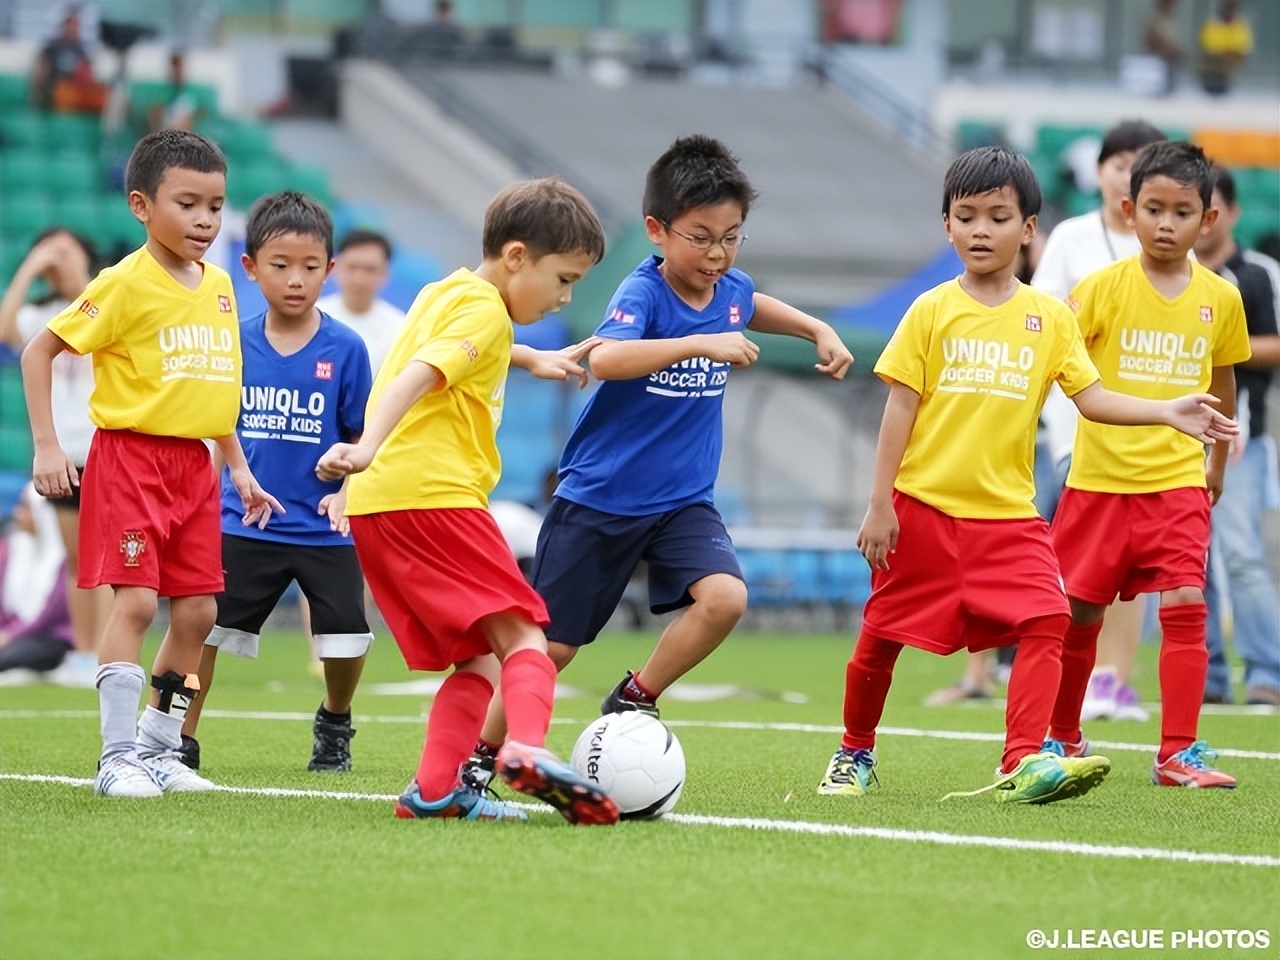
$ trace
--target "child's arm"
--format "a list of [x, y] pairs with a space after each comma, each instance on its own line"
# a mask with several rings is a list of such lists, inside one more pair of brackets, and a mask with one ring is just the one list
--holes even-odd
[[511, 364], [526, 370], [536, 377], [549, 380], [566, 380], [572, 377], [577, 378], [581, 387], [586, 388], [589, 373], [578, 363], [603, 341], [597, 337], [590, 337], [578, 343], [556, 350], [538, 350], [526, 345], [516, 344], [512, 347]]
[[411, 361], [389, 384], [366, 423], [364, 432], [357, 443], [336, 443], [318, 460], [315, 473], [321, 479], [329, 482], [367, 469], [377, 452], [395, 427], [409, 410], [424, 396], [443, 382], [443, 375], [433, 366], [421, 361]]
[[[26, 302], [30, 286], [63, 257], [65, 237], [54, 234], [37, 243], [25, 257], [14, 274], [0, 302], [0, 341], [18, 349], [23, 346], [24, 338], [18, 324], [19, 311]], [[84, 282], [80, 284], [81, 289], [89, 281], [84, 276]]]
[[228, 469], [231, 481], [242, 501], [245, 511], [242, 522], [246, 526], [256, 523], [259, 529], [265, 528], [273, 512], [282, 514], [286, 511], [276, 498], [262, 489], [249, 468], [237, 435], [232, 434], [214, 439], [217, 449]]
[[895, 382], [890, 384], [890, 389], [877, 442], [870, 502], [858, 534], [857, 546], [873, 569], [888, 569], [887, 555], [895, 549], [899, 533], [899, 525], [893, 505], [893, 489], [914, 425], [920, 401], [920, 395], [905, 385]]
[[759, 347], [740, 332], [725, 332], [664, 339], [604, 340], [591, 352], [591, 370], [599, 380], [638, 379], [682, 361], [701, 357], [739, 367], [749, 366], [759, 357]]
[[[1236, 384], [1233, 366], [1214, 366], [1208, 391], [1215, 396], [1221, 398], [1218, 407], [1224, 417], [1234, 417], [1236, 410]], [[1216, 504], [1220, 498], [1224, 487], [1224, 477], [1230, 451], [1230, 443], [1214, 444], [1210, 449], [1206, 464], [1206, 484], [1212, 503]]]
[[1107, 390], [1097, 380], [1070, 398], [1084, 417], [1095, 422], [1117, 425], [1166, 425], [1212, 445], [1218, 440], [1229, 441], [1240, 432], [1238, 424], [1229, 416], [1211, 407], [1210, 403], [1220, 404], [1234, 414], [1234, 373], [1231, 367], [1215, 368], [1211, 386], [1219, 385], [1218, 372], [1225, 369], [1231, 377], [1230, 385], [1223, 392], [1229, 394], [1226, 402], [1220, 402], [1216, 394], [1194, 394], [1167, 401], [1156, 401]]
[[808, 340], [815, 344], [820, 362], [814, 366], [819, 372], [838, 380], [843, 378], [854, 358], [830, 325], [788, 304], [767, 295], [754, 293], [755, 312], [749, 323], [751, 329], [759, 332], [793, 336]]
[[25, 398], [34, 446], [34, 457], [32, 469], [33, 481], [37, 492], [46, 497], [68, 497], [80, 482], [75, 466], [60, 447], [53, 420], [51, 397], [53, 360], [61, 353], [69, 348], [63, 340], [45, 328], [30, 340], [21, 357], [21, 368]]

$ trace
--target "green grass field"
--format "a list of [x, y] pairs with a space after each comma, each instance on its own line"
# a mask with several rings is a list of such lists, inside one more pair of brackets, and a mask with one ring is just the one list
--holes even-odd
[[[1235, 792], [1156, 789], [1148, 775], [1158, 723], [1094, 724], [1087, 732], [1114, 765], [1107, 783], [1083, 799], [1042, 807], [1001, 807], [987, 796], [938, 802], [943, 793], [985, 785], [999, 757], [1003, 712], [990, 706], [922, 707], [925, 694], [957, 677], [960, 663], [907, 652], [902, 658], [878, 745], [880, 788], [863, 799], [818, 797], [814, 789], [837, 742], [848, 637], [740, 633], [688, 678], [707, 699], [664, 700], [664, 716], [684, 744], [690, 779], [675, 814], [658, 822], [627, 822], [615, 828], [571, 828], [551, 813], [535, 813], [528, 824], [399, 821], [391, 805], [416, 766], [428, 696], [385, 689], [413, 679], [385, 636], [376, 644], [356, 706], [355, 772], [345, 775], [308, 774], [311, 716], [322, 694], [299, 634], [276, 631], [256, 664], [225, 656], [201, 731], [205, 773], [229, 791], [148, 801], [103, 801], [88, 789], [99, 745], [95, 693], [42, 686], [0, 688], [0, 958], [397, 958], [401, 957], [692, 958], [1004, 958], [1042, 956], [1120, 932], [1160, 938], [1158, 950], [1069, 949], [1071, 957], [1275, 957], [1280, 955], [1280, 765], [1277, 714], [1220, 709], [1202, 720], [1202, 732], [1242, 784]], [[565, 756], [606, 690], [648, 651], [649, 636], [611, 635], [580, 656], [562, 679], [577, 690], [559, 701], [550, 744]], [[1185, 944], [1185, 931], [1265, 931], [1228, 950], [1224, 933]], [[1146, 646], [1138, 685], [1154, 699], [1154, 653]], [[1034, 929], [1060, 938], [1059, 950], [1029, 948]]]

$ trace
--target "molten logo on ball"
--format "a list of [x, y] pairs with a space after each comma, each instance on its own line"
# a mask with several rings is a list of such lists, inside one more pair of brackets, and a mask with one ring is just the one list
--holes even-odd
[[605, 715], [590, 723], [579, 736], [572, 753], [572, 765], [583, 776], [598, 784], [618, 804], [624, 819], [659, 817], [673, 809], [682, 791], [686, 770], [681, 744], [660, 720], [646, 714], [632, 711]]

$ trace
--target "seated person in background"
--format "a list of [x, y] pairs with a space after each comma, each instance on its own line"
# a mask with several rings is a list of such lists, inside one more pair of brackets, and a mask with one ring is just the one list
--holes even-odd
[[[24, 670], [44, 674], [58, 667], [72, 647], [72, 633], [67, 601], [67, 587], [64, 569], [65, 557], [53, 508], [28, 484], [14, 512], [13, 528], [0, 542], [0, 676], [12, 670]], [[17, 675], [12, 673], [1, 682], [13, 682]]]
[[164, 100], [150, 105], [147, 116], [149, 132], [166, 129], [193, 130], [202, 109], [187, 85], [185, 73], [185, 57], [183, 51], [175, 50], [169, 57], [169, 87]]
[[1216, 15], [1210, 16], [1202, 26], [1199, 38], [1201, 54], [1200, 76], [1204, 91], [1216, 95], [1225, 94], [1230, 89], [1234, 76], [1253, 50], [1253, 38], [1250, 24], [1240, 13], [1238, 0], [1221, 0]]
[[81, 22], [78, 8], [72, 7], [65, 15], [58, 35], [48, 42], [37, 57], [31, 83], [32, 98], [37, 107], [64, 112], [101, 112], [106, 100], [106, 86], [95, 80], [92, 62], [80, 34]]

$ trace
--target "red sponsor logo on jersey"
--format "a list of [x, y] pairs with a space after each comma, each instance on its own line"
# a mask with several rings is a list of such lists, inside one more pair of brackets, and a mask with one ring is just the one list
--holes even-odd
[[1200, 320], [1204, 323], [1213, 323], [1213, 306], [1200, 306]]
[[1033, 332], [1041, 332], [1042, 328], [1042, 319], [1040, 316], [1028, 314], [1025, 320], [1026, 330]]
[[737, 325], [741, 323], [741, 312], [738, 304], [731, 304], [729, 311], [729, 323], [732, 325]]
[[466, 353], [470, 360], [474, 362], [478, 356], [478, 350], [468, 339], [464, 339], [458, 346]]
[[143, 531], [125, 531], [120, 542], [120, 551], [124, 556], [124, 566], [129, 567], [138, 567], [147, 545], [146, 537]]
[[99, 312], [99, 308], [91, 301], [85, 298], [78, 307], [79, 312], [83, 313], [92, 318], [97, 316]]
[[219, 295], [218, 300], [220, 312], [225, 313], [232, 313], [232, 303], [230, 297], [226, 295]]
[[315, 379], [322, 380], [332, 380], [333, 374], [333, 362], [329, 361], [317, 360], [315, 367]]
[[634, 323], [636, 315], [623, 312], [621, 308], [615, 307], [609, 315], [609, 319], [628, 324]]

